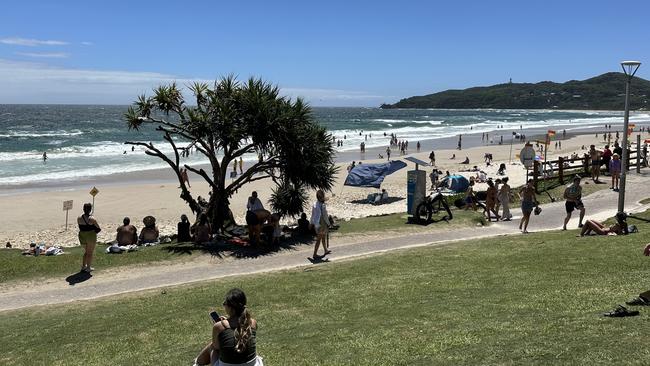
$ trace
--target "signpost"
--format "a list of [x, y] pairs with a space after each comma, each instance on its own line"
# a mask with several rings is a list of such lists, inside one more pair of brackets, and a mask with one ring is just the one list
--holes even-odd
[[526, 167], [527, 171], [526, 178], [526, 182], [524, 183], [527, 183], [528, 179], [528, 170], [533, 166], [536, 154], [534, 149], [532, 145], [528, 141], [522, 149], [519, 155], [521, 163]]
[[73, 200], [66, 200], [68, 201], [63, 201], [63, 209], [66, 213], [66, 220], [65, 227], [65, 231], [67, 231], [68, 221], [68, 217], [69, 209], [70, 211], [73, 207]]
[[89, 193], [93, 198], [92, 207], [92, 211], [94, 214], [95, 204], [95, 197], [99, 192], [99, 191], [94, 185], [93, 187]]

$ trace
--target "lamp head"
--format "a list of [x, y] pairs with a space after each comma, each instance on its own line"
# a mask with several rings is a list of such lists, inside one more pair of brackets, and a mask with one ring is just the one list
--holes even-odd
[[642, 63], [638, 61], [624, 61], [620, 63], [622, 64], [621, 65], [625, 74], [630, 77], [634, 76], [634, 75]]

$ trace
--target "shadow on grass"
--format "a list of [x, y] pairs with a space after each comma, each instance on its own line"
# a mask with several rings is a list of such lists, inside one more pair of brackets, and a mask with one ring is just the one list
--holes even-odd
[[70, 286], [73, 286], [79, 283], [85, 282], [85, 281], [89, 280], [92, 276], [89, 272], [80, 271], [67, 277], [65, 280], [69, 283]]
[[302, 245], [310, 245], [313, 241], [313, 237], [309, 236], [295, 236], [285, 239], [277, 245], [272, 245], [265, 241], [260, 245], [243, 246], [233, 244], [223, 241], [208, 245], [200, 245], [192, 243], [178, 243], [165, 246], [164, 249], [170, 253], [180, 255], [209, 254], [214, 257], [222, 258], [230, 256], [236, 258], [257, 258], [276, 253], [285, 250], [293, 250]]
[[[389, 204], [400, 201], [404, 200], [406, 198], [400, 197], [389, 197], [384, 201], [380, 204]], [[357, 199], [359, 200], [355, 200], [349, 201], [349, 203], [358, 204], [372, 204], [366, 199]]]

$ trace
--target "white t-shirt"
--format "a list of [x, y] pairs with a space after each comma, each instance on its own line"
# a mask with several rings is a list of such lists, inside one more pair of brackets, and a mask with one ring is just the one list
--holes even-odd
[[326, 221], [328, 217], [328, 216], [325, 204], [319, 201], [318, 201], [313, 205], [312, 212], [310, 222], [318, 231], [320, 227], [321, 217], [324, 217]]

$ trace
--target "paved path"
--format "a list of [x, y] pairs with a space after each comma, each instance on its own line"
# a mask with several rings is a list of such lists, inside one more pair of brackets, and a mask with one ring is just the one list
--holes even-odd
[[[239, 275], [266, 272], [312, 265], [307, 259], [313, 250], [311, 246], [303, 246], [293, 250], [285, 250], [271, 255], [250, 259], [225, 260], [221, 259], [211, 260], [206, 263], [156, 265], [130, 270], [128, 276], [121, 278], [103, 271], [96, 272], [90, 280], [71, 286], [64, 280], [3, 290], [0, 294], [0, 311], [40, 305], [56, 304], [108, 296], [124, 293], [171, 286], [194, 282]], [[434, 234], [425, 233], [344, 245], [333, 244], [334, 253], [328, 256], [330, 261], [337, 261], [382, 252], [428, 245], [442, 245], [455, 241], [518, 233], [518, 215], [513, 221], [495, 223], [488, 227], [471, 228]], [[583, 199], [587, 208], [587, 218], [601, 220], [614, 215], [616, 211], [617, 194], [606, 188]], [[544, 206], [541, 216], [532, 216], [529, 231], [560, 230], [565, 213], [563, 200]], [[636, 212], [646, 209], [648, 205], [642, 205], [637, 202], [650, 196], [645, 190], [650, 178], [630, 174], [628, 178], [627, 201], [626, 209], [631, 212]], [[574, 228], [578, 226], [575, 213], [569, 226]], [[512, 213], [517, 213], [519, 209], [514, 209]]]

